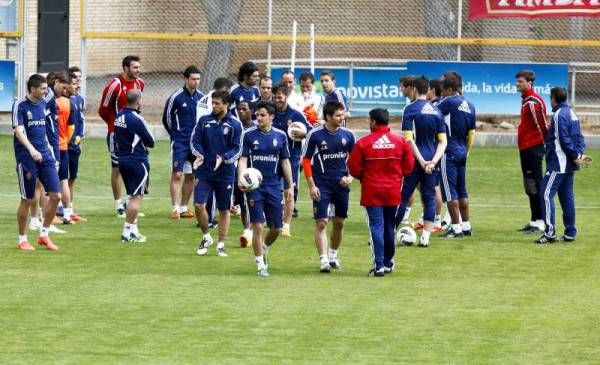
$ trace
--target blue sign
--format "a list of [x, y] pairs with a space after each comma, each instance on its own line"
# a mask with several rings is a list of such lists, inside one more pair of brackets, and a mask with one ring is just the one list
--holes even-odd
[[410, 61], [407, 65], [409, 74], [418, 76], [424, 75], [428, 78], [438, 78], [448, 71], [455, 71], [462, 75], [463, 83], [463, 95], [474, 104], [478, 114], [493, 114], [516, 115], [520, 114], [520, 92], [516, 90], [515, 81], [515, 75], [521, 70], [527, 69], [535, 72], [536, 78], [534, 85], [536, 92], [542, 96], [550, 109], [550, 89], [555, 86], [568, 87], [568, 64], [506, 63], [464, 62], [414, 62]]
[[17, 10], [18, 0], [0, 0], [0, 32], [17, 32]]
[[14, 100], [15, 92], [15, 61], [0, 61], [0, 111], [4, 112], [12, 110], [12, 105]]
[[[315, 89], [322, 93], [322, 88], [318, 79], [320, 72], [324, 70], [330, 70], [335, 74], [336, 88], [341, 89], [351, 102], [351, 109], [352, 115], [367, 115], [369, 110], [373, 108], [388, 108], [392, 114], [400, 114], [405, 104], [405, 98], [401, 96], [399, 88], [399, 78], [407, 74], [406, 66], [394, 66], [368, 67], [355, 67], [351, 70], [347, 67], [342, 67], [328, 68], [324, 67], [315, 69]], [[273, 67], [271, 71], [272, 78], [276, 82], [281, 79], [281, 74], [288, 68], [282, 67]], [[296, 84], [300, 84], [298, 80], [301, 73], [311, 71], [307, 68], [295, 68]], [[352, 71], [352, 86], [350, 86], [350, 74]]]

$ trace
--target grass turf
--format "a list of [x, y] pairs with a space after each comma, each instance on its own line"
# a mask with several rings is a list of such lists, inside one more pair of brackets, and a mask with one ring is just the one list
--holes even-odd
[[[318, 272], [319, 262], [313, 242], [312, 210], [305, 190], [300, 194], [300, 217], [293, 222], [291, 239], [279, 239], [271, 252], [271, 278], [257, 278], [251, 250], [238, 248], [239, 220], [232, 220], [228, 258], [217, 258], [213, 246], [206, 258], [194, 255], [200, 234], [191, 220], [170, 220], [168, 142], [160, 142], [151, 155], [151, 193], [141, 207], [148, 217], [140, 219], [140, 229], [150, 241], [135, 248], [118, 243], [123, 220], [115, 217], [109, 183], [109, 164], [103, 140], [85, 141], [74, 206], [89, 222], [67, 227], [68, 235], [52, 235], [61, 250], [55, 253], [41, 250], [31, 253], [16, 251], [17, 237], [15, 211], [19, 200], [11, 137], [2, 136], [0, 142], [6, 149], [0, 160], [0, 272], [3, 278], [0, 287], [1, 329], [0, 363], [106, 363], [222, 363], [313, 363], [331, 361], [339, 363], [500, 364], [514, 363], [533, 364], [597, 363], [600, 358], [600, 292], [599, 201], [596, 189], [600, 176], [598, 166], [576, 174], [577, 214], [580, 232], [576, 243], [538, 246], [530, 242], [535, 238], [515, 232], [528, 220], [527, 201], [523, 191], [516, 149], [478, 148], [473, 151], [468, 170], [474, 237], [453, 241], [433, 237], [429, 249], [399, 248], [396, 257], [396, 271], [382, 279], [366, 277], [370, 264], [367, 230], [358, 201], [359, 184], [353, 186], [351, 210], [340, 255], [345, 269], [326, 276]], [[600, 150], [589, 153], [600, 162]], [[411, 218], [419, 217], [418, 203]], [[29, 232], [31, 242], [36, 234]]]

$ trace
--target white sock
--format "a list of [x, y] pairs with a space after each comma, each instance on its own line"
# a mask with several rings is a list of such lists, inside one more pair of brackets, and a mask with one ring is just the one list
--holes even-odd
[[467, 231], [471, 230], [471, 226], [470, 221], [463, 221], [462, 224], [462, 229], [463, 231]]
[[285, 229], [289, 230], [290, 228], [290, 224], [286, 223], [283, 223], [283, 225], [282, 229], [285, 230]]
[[72, 208], [68, 207], [70, 208], [63, 208], [63, 215], [65, 219], [69, 219], [70, 221], [72, 214]]
[[264, 254], [267, 254], [270, 249], [270, 246], [267, 246], [266, 244], [262, 244], [264, 245], [262, 246]]
[[260, 256], [255, 256], [255, 262], [256, 262], [258, 267], [264, 267], [265, 265], [263, 256], [262, 255]]
[[419, 224], [424, 224], [423, 214], [422, 213], [418, 221]]
[[122, 234], [123, 236], [128, 238], [130, 236], [131, 232], [131, 227], [132, 225], [128, 223], [125, 223], [124, 226]]
[[407, 207], [405, 211], [404, 216], [403, 215], [402, 221], [408, 221], [410, 216], [410, 214], [412, 207]]
[[40, 230], [40, 237], [48, 237], [49, 229], [49, 227], [44, 227], [42, 226]]
[[221, 249], [225, 247], [225, 243], [222, 241], [221, 241], [217, 243], [217, 249]]
[[329, 262], [329, 260], [327, 256], [328, 255], [322, 254], [324, 255], [320, 255], [320, 259], [321, 263]]
[[212, 241], [212, 239], [210, 233], [205, 233], [207, 234], [203, 234], [203, 239], [210, 241]]
[[452, 226], [454, 233], [460, 233], [461, 231], [461, 225], [460, 223], [458, 224], [452, 224]]
[[27, 241], [27, 235], [19, 235], [19, 243], [26, 241]]
[[420, 242], [424, 244], [428, 245], [429, 241], [430, 235], [431, 232], [427, 231], [428, 230], [423, 230], [422, 234], [420, 238]]
[[436, 228], [441, 226], [441, 215], [435, 215], [434, 222], [434, 227], [436, 227]]
[[243, 234], [245, 236], [249, 236], [251, 237], [253, 233], [252, 229], [244, 229]]
[[138, 228], [137, 223], [133, 223], [135, 224], [131, 224], [131, 228], [130, 228], [132, 233], [133, 233], [137, 236], [139, 235], [139, 231]]
[[179, 211], [180, 207], [177, 205], [173, 205], [172, 210], [173, 211]]
[[115, 208], [115, 209], [119, 210], [118, 209], [122, 208], [122, 204], [121, 199], [116, 199], [118, 200], [114, 200]]
[[188, 206], [186, 205], [181, 205], [183, 206], [179, 206], [179, 211], [180, 213], [184, 213], [188, 211]]
[[534, 223], [530, 225], [532, 225], [540, 229], [540, 230], [544, 230], [545, 228], [545, 224], [543, 220], [538, 220], [534, 222], [532, 222]]
[[37, 226], [39, 226], [41, 223], [40, 219], [37, 217], [31, 217], [30, 222], [30, 224]]
[[329, 257], [332, 258], [337, 258], [337, 256], [338, 250], [330, 249], [329, 250]]

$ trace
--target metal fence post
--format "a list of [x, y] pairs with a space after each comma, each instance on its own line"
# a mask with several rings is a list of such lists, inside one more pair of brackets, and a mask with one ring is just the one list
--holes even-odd
[[[267, 43], [267, 75], [271, 77], [272, 57], [272, 41], [269, 39]], [[268, 0], [268, 36], [272, 36], [272, 0]]]
[[349, 111], [353, 109], [353, 95], [352, 91], [353, 87], [354, 77], [353, 72], [354, 74], [354, 63], [355, 62], [351, 61], [349, 67], [349, 77], [348, 88], [347, 90], [348, 94], [347, 96], [349, 100]]
[[[457, 33], [457, 37], [459, 40], [462, 39], [462, 18], [463, 0], [459, 0], [458, 3], [458, 22]], [[457, 61], [461, 61], [461, 44], [457, 44]]]

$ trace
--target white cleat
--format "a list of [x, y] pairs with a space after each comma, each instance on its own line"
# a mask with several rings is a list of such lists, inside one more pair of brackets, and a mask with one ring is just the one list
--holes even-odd
[[197, 249], [197, 255], [201, 256], [205, 256], [207, 254], [208, 250], [208, 249], [213, 243], [212, 237], [210, 240], [206, 239], [203, 239]]
[[63, 230], [58, 228], [54, 225], [50, 225], [49, 230], [49, 232], [54, 233], [60, 234], [64, 234], [67, 232]]

